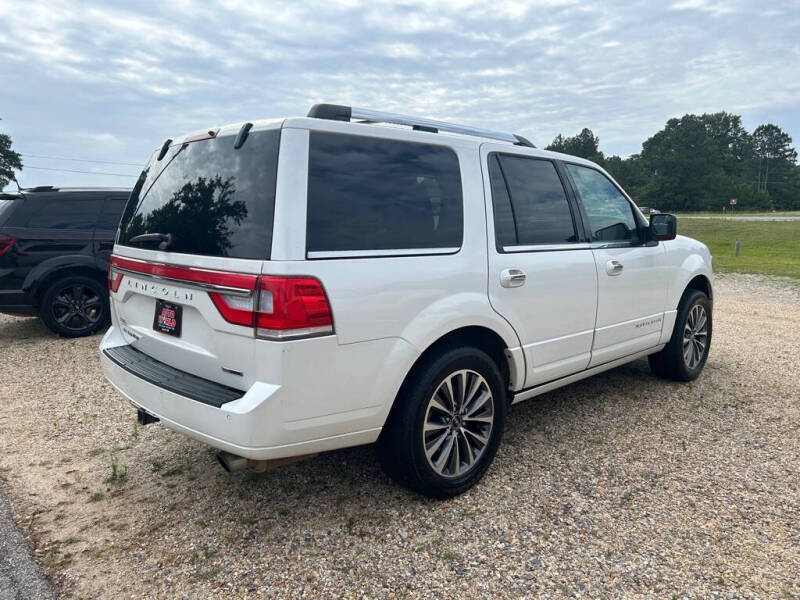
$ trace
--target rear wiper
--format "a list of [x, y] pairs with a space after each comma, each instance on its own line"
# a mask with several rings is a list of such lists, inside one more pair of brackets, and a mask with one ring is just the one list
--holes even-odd
[[163, 234], [165, 233], [146, 233], [144, 234], [137, 235], [129, 239], [129, 243], [137, 243], [160, 242], [158, 248], [161, 250], [166, 250], [171, 244], [173, 240], [173, 237], [171, 233]]

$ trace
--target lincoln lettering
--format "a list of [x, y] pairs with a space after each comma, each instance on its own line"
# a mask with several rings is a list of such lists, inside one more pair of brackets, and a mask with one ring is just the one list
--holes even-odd
[[139, 281], [132, 278], [127, 278], [127, 282], [128, 286], [136, 290], [153, 295], [172, 298], [186, 301], [190, 301], [194, 298], [192, 293], [179, 290], [165, 286]]

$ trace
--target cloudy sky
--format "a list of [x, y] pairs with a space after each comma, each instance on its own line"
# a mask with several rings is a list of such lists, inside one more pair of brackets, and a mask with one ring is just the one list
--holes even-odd
[[[765, 121], [782, 126], [800, 147], [800, 1], [670, 0], [663, 2], [595, 2], [560, 0], [474, 2], [470, 0], [389, 3], [330, 0], [317, 4], [290, 2], [271, 5], [255, 0], [126, 2], [0, 1], [0, 131], [10, 133], [27, 166], [20, 178], [24, 185], [132, 185], [134, 178], [96, 173], [136, 174], [154, 147], [170, 136], [208, 126], [251, 119], [305, 114], [312, 103], [324, 101], [399, 112], [516, 132], [544, 147], [557, 133], [572, 134], [587, 126], [599, 135], [603, 152], [626, 155], [639, 151], [643, 140], [662, 128], [668, 118], [690, 112], [731, 111], [742, 115], [748, 130]], [[109, 163], [68, 161], [62, 159], [90, 159]], [[43, 169], [92, 171], [87, 174]]]

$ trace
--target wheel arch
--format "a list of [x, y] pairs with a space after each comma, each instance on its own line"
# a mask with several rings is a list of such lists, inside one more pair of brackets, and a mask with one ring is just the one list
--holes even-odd
[[713, 286], [709, 278], [703, 274], [697, 274], [685, 286], [681, 299], [685, 296], [688, 290], [697, 290], [703, 292], [713, 304]]
[[38, 310], [41, 296], [53, 282], [66, 276], [81, 275], [90, 277], [101, 283], [105, 283], [105, 274], [95, 266], [94, 261], [91, 257], [59, 257], [65, 259], [51, 262], [42, 263], [27, 276], [22, 288], [30, 295]]
[[[397, 408], [399, 399], [402, 395], [404, 390], [414, 379], [422, 368], [430, 361], [431, 357], [450, 348], [469, 346], [475, 347], [487, 353], [496, 363], [506, 386], [517, 376], [516, 370], [523, 369], [519, 376], [524, 377], [524, 360], [522, 365], [518, 364], [522, 357], [521, 351], [517, 359], [499, 333], [488, 327], [480, 325], [470, 325], [456, 328], [442, 335], [428, 345], [416, 359], [408, 370], [394, 398], [385, 420], [386, 423], [391, 419]], [[513, 398], [513, 394], [507, 386], [508, 402]]]

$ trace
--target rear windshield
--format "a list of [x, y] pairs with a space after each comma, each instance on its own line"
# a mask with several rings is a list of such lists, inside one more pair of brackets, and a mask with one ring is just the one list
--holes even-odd
[[227, 136], [173, 146], [160, 162], [152, 158], [136, 185], [123, 214], [118, 241], [122, 245], [150, 249], [160, 248], [172, 252], [237, 258], [268, 259], [271, 245], [280, 129], [250, 133], [241, 149], [234, 149], [235, 136]]

